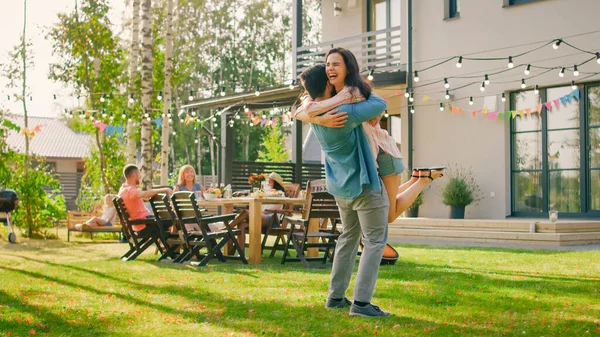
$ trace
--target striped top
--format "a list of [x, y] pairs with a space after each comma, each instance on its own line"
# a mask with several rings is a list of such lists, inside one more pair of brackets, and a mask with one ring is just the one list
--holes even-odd
[[[307, 104], [304, 104], [297, 109], [296, 114], [304, 110], [311, 118], [344, 104], [349, 104], [361, 102], [365, 100], [357, 87], [345, 87], [337, 95], [325, 100], [317, 102], [312, 101]], [[402, 155], [396, 144], [395, 139], [389, 135], [387, 131], [382, 129], [378, 119], [362, 123], [363, 130], [369, 142], [370, 147], [374, 157], [377, 158], [380, 148], [385, 152], [395, 158], [402, 159]]]

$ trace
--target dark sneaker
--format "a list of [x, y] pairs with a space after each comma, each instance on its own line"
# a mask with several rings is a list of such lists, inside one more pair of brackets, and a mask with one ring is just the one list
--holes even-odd
[[326, 303], [325, 308], [330, 309], [341, 309], [351, 305], [353, 303], [347, 298], [345, 297], [341, 300], [336, 300], [329, 298], [328, 298]]
[[357, 317], [386, 317], [392, 315], [388, 312], [384, 312], [378, 307], [371, 304], [367, 304], [366, 306], [362, 307], [352, 304], [351, 306], [349, 315]]

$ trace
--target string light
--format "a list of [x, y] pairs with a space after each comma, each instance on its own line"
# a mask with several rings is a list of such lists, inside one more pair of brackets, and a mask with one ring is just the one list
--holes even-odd
[[512, 69], [514, 66], [513, 59], [512, 61], [512, 56], [509, 56], [508, 59], [508, 68]]
[[563, 67], [562, 67], [559, 73], [559, 77], [562, 77], [560, 78], [564, 77], [565, 68]]
[[408, 87], [407, 89], [406, 87], [405, 92], [404, 94], [405, 98], [409, 98], [410, 94]]
[[[218, 127], [218, 123], [214, 123], [214, 126], [215, 128]], [[213, 139], [214, 139], [214, 138], [213, 137]]]
[[196, 111], [192, 111], [191, 114], [191, 115], [195, 117], [197, 115]]
[[265, 113], [263, 111], [262, 118], [265, 119], [267, 118], [265, 117], [267, 117]]
[[579, 76], [578, 66], [576, 65], [574, 65], [573, 75], [576, 77]]
[[126, 114], [124, 109], [121, 116], [124, 121], [126, 118]]
[[539, 94], [539, 88], [537, 84], [536, 84], [534, 89], [534, 93], [537, 94]]
[[53, 94], [53, 99], [56, 100], [57, 98], [56, 94]]
[[177, 131], [173, 131], [172, 134], [174, 136], [176, 136], [177, 133], [175, 132]]
[[33, 96], [29, 96], [31, 102], [33, 100]]
[[490, 84], [490, 82], [489, 78], [487, 74], [485, 74], [484, 79], [485, 84], [488, 85]]
[[222, 89], [220, 93], [221, 96], [225, 96], [226, 95], [225, 91], [225, 87], [222, 87]]
[[199, 143], [198, 139], [196, 139], [194, 140], [195, 144], [198, 144]]
[[105, 110], [103, 108], [102, 113], [102, 117], [105, 118], [107, 117], [107, 114]]
[[238, 121], [241, 117], [240, 115], [236, 115], [235, 117]]
[[469, 105], [473, 105], [474, 103], [472, 95], [469, 99]]
[[448, 90], [446, 90], [445, 93], [445, 99], [448, 100], [450, 99], [450, 95]]
[[522, 79], [521, 86], [522, 89], [525, 89], [526, 87], [525, 79]]
[[559, 39], [557, 40], [556, 40], [552, 46], [554, 50], [557, 50], [562, 42], [563, 41]]
[[114, 120], [114, 116], [111, 114], [109, 118], [112, 122]]
[[445, 108], [444, 107], [443, 103], [440, 103], [440, 108], [439, 106], [440, 111], [444, 111]]
[[482, 82], [480, 89], [481, 92], [484, 92], [485, 90], [485, 82], [486, 81]]
[[389, 117], [388, 111], [386, 109], [385, 112], [384, 117], [387, 118]]
[[505, 93], [502, 93], [501, 98], [502, 102], [506, 102], [506, 98]]
[[244, 110], [247, 114], [249, 112], [249, 108], [246, 106], [244, 106]]
[[289, 86], [289, 89], [292, 90], [295, 88], [295, 82], [297, 81], [293, 80], [292, 81]]
[[527, 75], [529, 75], [530, 74], [531, 64], [528, 64], [526, 67], [525, 71], [524, 69], [524, 74]]
[[128, 122], [132, 122], [133, 121], [131, 117], [130, 119], [129, 117]]
[[260, 96], [260, 89], [258, 85], [257, 84], [255, 94], [256, 96]]
[[216, 116], [215, 118], [214, 116], [212, 119], [213, 122], [216, 122], [217, 120]]
[[101, 99], [100, 97], [100, 102], [103, 102], [101, 103], [105, 102], [106, 96], [106, 94], [102, 94]]
[[132, 104], [134, 103], [134, 95], [135, 94], [131, 93], [128, 101], [131, 105]]
[[419, 80], [418, 72], [416, 71], [414, 71], [414, 82], [419, 82], [420, 78]]
[[447, 78], [444, 78], [444, 86], [447, 90], [450, 86]]
[[163, 98], [163, 92], [161, 91], [159, 91], [157, 98], [158, 101], [161, 101]]
[[172, 114], [169, 112], [167, 116], [168, 118], [172, 118]]
[[[372, 81], [374, 77], [373, 76], [374, 71], [375, 70], [371, 69], [368, 74], [367, 79], [370, 81]], [[415, 79], [415, 82], [418, 82], [418, 75]], [[415, 73], [416, 75], [416, 72]]]
[[596, 61], [599, 65], [600, 63], [600, 52], [597, 52], [596, 55]]
[[409, 101], [411, 102], [415, 101], [414, 100], [413, 92], [411, 92], [409, 97]]
[[463, 58], [464, 57], [460, 56], [456, 64], [457, 69], [458, 68], [461, 68], [462, 66], [462, 62]]
[[576, 85], [574, 80], [573, 82], [572, 80], [571, 85], [572, 90], [576, 90], [577, 89], [577, 85]]
[[415, 113], [415, 109], [414, 106], [411, 106], [410, 109], [411, 114], [414, 114]]
[[190, 90], [188, 100], [191, 101], [194, 99], [194, 91], [192, 90]]

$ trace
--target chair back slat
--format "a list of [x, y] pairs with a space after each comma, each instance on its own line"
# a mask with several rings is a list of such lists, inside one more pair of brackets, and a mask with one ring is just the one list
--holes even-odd
[[188, 233], [184, 224], [197, 224], [200, 228], [203, 235], [207, 236], [208, 232], [206, 228], [209, 227], [202, 224], [202, 216], [196, 201], [195, 194], [192, 192], [182, 192], [175, 192], [171, 197], [172, 203], [184, 234], [187, 238]]
[[313, 192], [312, 191], [308, 209], [307, 219], [313, 219], [317, 218], [321, 219], [326, 218], [336, 218], [340, 217], [339, 210], [336, 202], [334, 197], [327, 192], [319, 191], [317, 192]]

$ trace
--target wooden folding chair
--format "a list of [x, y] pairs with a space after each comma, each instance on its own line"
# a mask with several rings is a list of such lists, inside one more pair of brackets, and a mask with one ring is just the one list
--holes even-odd
[[174, 262], [178, 262], [186, 256], [176, 251], [181, 247], [186, 245], [186, 243], [182, 236], [178, 234], [180, 229], [177, 218], [174, 212], [168, 195], [164, 194], [158, 194], [150, 199], [150, 204], [157, 223], [162, 235], [163, 240], [166, 244], [165, 251], [158, 260], [160, 261], [170, 257]]
[[[239, 246], [236, 236], [240, 234], [241, 230], [232, 230], [229, 224], [236, 216], [236, 214], [230, 214], [207, 217], [203, 217], [197, 204], [194, 193], [188, 192], [176, 192], [171, 197], [172, 203], [185, 239], [190, 248], [190, 256], [196, 256], [200, 266], [204, 266], [215, 256], [224, 263], [226, 259], [240, 259], [244, 264], [248, 263], [245, 257], [244, 250]], [[221, 250], [228, 242], [232, 242], [239, 256], [224, 256]], [[209, 224], [220, 222], [224, 223], [224, 229], [217, 231], [211, 231]], [[185, 224], [198, 224], [200, 228], [200, 232], [191, 232], [186, 229]], [[203, 248], [207, 248], [207, 254], [201, 255], [199, 251]]]
[[[325, 191], [321, 192], [311, 192], [311, 193], [306, 215], [303, 219], [287, 217], [290, 227], [286, 246], [281, 263], [298, 261], [302, 262], [306, 268], [311, 268], [309, 261], [321, 261], [324, 267], [332, 249], [334, 249], [338, 238], [340, 234], [336, 232], [334, 227], [332, 232], [321, 231], [313, 232], [309, 232], [309, 223], [311, 219], [335, 219], [340, 217], [339, 211], [334, 197]], [[322, 257], [309, 257], [304, 253], [310, 248], [324, 249], [324, 253]], [[289, 257], [289, 250], [292, 246], [296, 252], [297, 256], [296, 258]], [[297, 227], [301, 229], [301, 232], [296, 231]], [[335, 228], [336, 222], [331, 222]], [[324, 242], [319, 240], [324, 238]]]
[[[270, 227], [265, 232], [261, 246], [261, 256], [265, 248], [271, 249], [270, 258], [274, 257], [277, 250], [282, 250], [285, 248], [286, 236], [289, 231], [286, 216], [292, 216], [294, 213], [294, 204], [289, 204], [284, 206], [284, 208], [277, 210], [265, 210], [266, 213], [273, 213], [273, 222]], [[285, 195], [289, 198], [297, 198], [301, 188], [300, 184], [284, 184]], [[266, 246], [267, 240], [269, 236], [275, 236], [276, 240], [272, 246]]]
[[[113, 202], [118, 212], [120, 212], [120, 219], [122, 222], [123, 227], [127, 227], [127, 230], [130, 242], [134, 249], [134, 251], [123, 256], [121, 260], [130, 261], [134, 260], [149, 247], [154, 244], [157, 246], [162, 255], [164, 251], [159, 242], [162, 242], [166, 248], [161, 232], [155, 219], [150, 219], [130, 220], [129, 215], [123, 201], [120, 197], [114, 197]], [[132, 225], [145, 225], [147, 228], [141, 231], [134, 231]]]
[[121, 224], [122, 232], [123, 237], [126, 239], [128, 244], [130, 248], [121, 258], [121, 260], [125, 261], [136, 251], [136, 247], [133, 242], [131, 235], [128, 228], [125, 224], [125, 217], [120, 206], [116, 200], [118, 198], [113, 198], [113, 201], [116, 212]]

